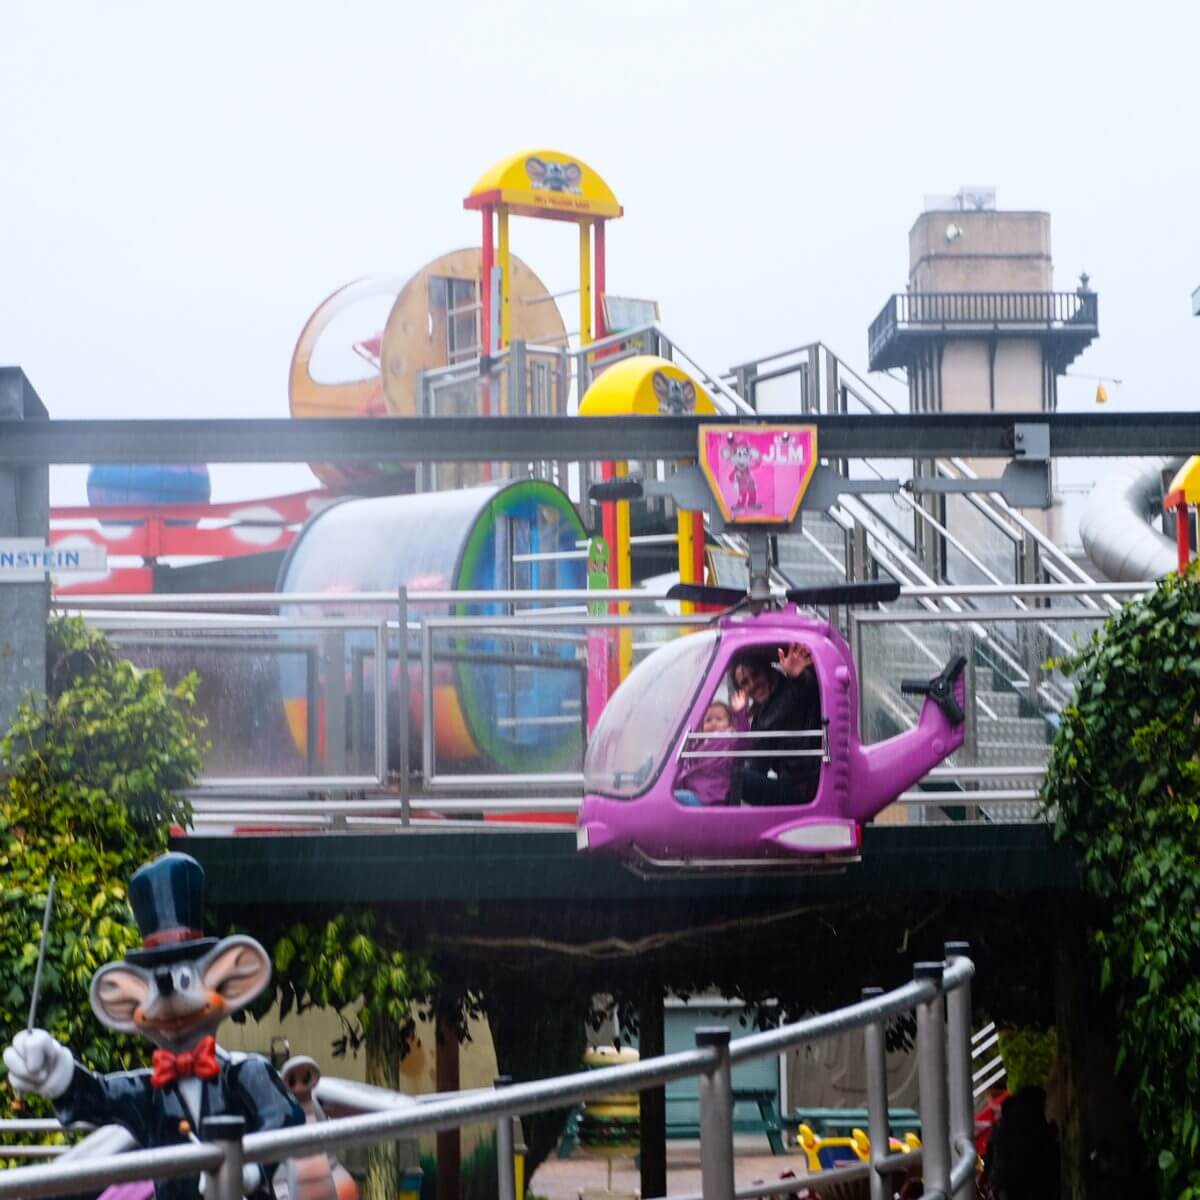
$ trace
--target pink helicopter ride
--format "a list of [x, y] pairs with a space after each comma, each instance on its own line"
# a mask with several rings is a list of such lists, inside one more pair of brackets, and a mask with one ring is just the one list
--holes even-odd
[[[859, 860], [863, 825], [964, 743], [965, 658], [955, 658], [933, 679], [901, 682], [901, 692], [926, 696], [915, 728], [869, 746], [860, 739], [857, 674], [848, 643], [830, 622], [801, 612], [799, 605], [872, 604], [896, 600], [900, 585], [883, 581], [789, 590], [784, 606], [730, 589], [678, 584], [667, 597], [736, 605], [702, 630], [675, 639], [646, 657], [613, 692], [591, 735], [584, 765], [584, 794], [577, 825], [578, 848], [585, 853], [615, 857], [642, 875], [673, 871], [813, 866]], [[731, 751], [731, 735], [701, 732], [709, 704], [722, 696], [732, 661], [742, 651], [755, 648], [772, 652], [796, 644], [808, 650], [820, 697], [820, 727], [807, 730], [736, 733], [735, 758], [750, 766], [756, 758], [807, 757], [820, 760], [815, 795], [797, 795], [797, 802], [760, 806], [735, 801], [695, 806], [676, 786], [682, 768], [691, 761]]]

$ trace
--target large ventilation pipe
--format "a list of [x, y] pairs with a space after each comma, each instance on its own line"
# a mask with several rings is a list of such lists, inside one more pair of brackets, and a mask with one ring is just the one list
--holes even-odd
[[1164, 472], [1174, 471], [1184, 460], [1173, 458], [1146, 458], [1116, 462], [1102, 486], [1097, 486], [1080, 523], [1081, 540], [1088, 557], [1107, 578], [1115, 582], [1155, 579], [1175, 569], [1177, 564], [1174, 542], [1148, 524], [1162, 510]]

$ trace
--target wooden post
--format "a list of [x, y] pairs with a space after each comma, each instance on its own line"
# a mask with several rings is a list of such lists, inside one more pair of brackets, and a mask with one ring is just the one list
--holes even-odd
[[[666, 1115], [665, 1086], [643, 1091], [640, 1096], [640, 1194], [644, 1197], [661, 1197], [667, 1195], [666, 1144]], [[647, 985], [641, 1001], [639, 1016], [639, 1052], [642, 1060], [665, 1054], [664, 1006], [661, 985], [652, 983]]]
[[[438, 1200], [460, 1200], [462, 1192], [461, 1169], [461, 1147], [460, 1130], [439, 1131], [436, 1136], [437, 1192]], [[436, 1025], [436, 1091], [441, 1092], [452, 1092], [460, 1089], [459, 1041], [457, 1031], [439, 1018]]]

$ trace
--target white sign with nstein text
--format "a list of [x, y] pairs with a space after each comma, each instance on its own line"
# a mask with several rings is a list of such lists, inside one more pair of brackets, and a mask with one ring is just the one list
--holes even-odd
[[107, 567], [107, 550], [104, 546], [80, 545], [60, 548], [47, 545], [43, 540], [35, 538], [0, 538], [0, 582], [33, 582], [61, 572], [84, 571], [105, 571]]

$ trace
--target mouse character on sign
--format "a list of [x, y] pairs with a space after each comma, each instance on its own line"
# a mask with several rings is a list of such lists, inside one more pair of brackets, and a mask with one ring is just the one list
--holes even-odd
[[[19, 1033], [4, 1054], [11, 1084], [20, 1093], [34, 1092], [50, 1099], [62, 1124], [122, 1125], [144, 1149], [188, 1143], [207, 1116], [234, 1115], [244, 1118], [247, 1134], [303, 1124], [305, 1115], [269, 1062], [261, 1056], [227, 1052], [216, 1044], [215, 1033], [225, 1018], [249, 1005], [268, 985], [272, 968], [265, 949], [250, 936], [206, 937], [203, 932], [204, 873], [199, 863], [188, 855], [171, 852], [137, 870], [129, 883], [130, 900], [143, 940], [142, 947], [97, 970], [90, 988], [91, 1007], [102, 1024], [119, 1032], [141, 1034], [154, 1044], [152, 1068], [98, 1075], [79, 1064], [69, 1049], [40, 1028]], [[251, 1200], [270, 1197], [274, 1166], [248, 1163], [243, 1170], [243, 1190]], [[160, 1180], [156, 1185], [157, 1200], [194, 1200], [202, 1194], [199, 1177]]]

